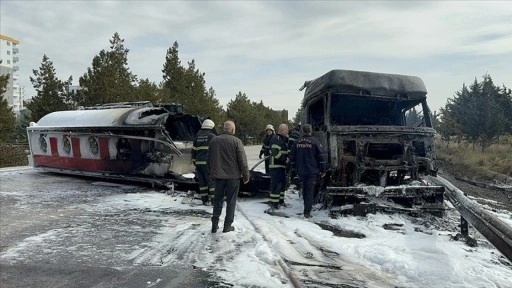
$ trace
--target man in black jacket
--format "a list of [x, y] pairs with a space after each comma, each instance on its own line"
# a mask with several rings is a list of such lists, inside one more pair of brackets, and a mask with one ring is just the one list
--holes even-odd
[[274, 129], [273, 125], [269, 124], [266, 127], [266, 133], [264, 138], [262, 142], [262, 147], [259, 154], [259, 159], [262, 159], [262, 155], [266, 156], [265, 163], [265, 174], [269, 174], [269, 167], [270, 157], [267, 156], [270, 156], [270, 141], [274, 134]]
[[302, 187], [304, 204], [304, 217], [311, 218], [311, 213], [314, 197], [314, 193], [318, 180], [318, 176], [323, 177], [325, 176], [326, 164], [323, 154], [323, 149], [319, 141], [311, 135], [312, 131], [312, 126], [308, 124], [304, 124], [302, 127], [303, 136], [297, 140], [290, 153], [290, 163], [295, 169], [302, 183]]
[[198, 133], [193, 143], [192, 152], [192, 161], [196, 168], [196, 175], [198, 179], [199, 185], [199, 192], [202, 199], [203, 205], [207, 205], [208, 201], [212, 201], [214, 194], [214, 183], [210, 180], [209, 171], [207, 166], [208, 152], [208, 147], [210, 142], [216, 135], [212, 133], [212, 129], [214, 129], [215, 125], [213, 121], [207, 118], [202, 124], [201, 130]]

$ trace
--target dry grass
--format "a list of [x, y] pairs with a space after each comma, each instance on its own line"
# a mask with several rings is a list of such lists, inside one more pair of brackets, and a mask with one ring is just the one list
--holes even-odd
[[504, 137], [499, 143], [494, 144], [483, 152], [478, 147], [464, 141], [459, 144], [455, 140], [449, 143], [436, 140], [437, 158], [444, 163], [445, 168], [449, 169], [451, 173], [461, 176], [463, 175], [473, 179], [489, 180], [493, 179], [496, 173], [506, 175], [512, 178], [512, 136]]

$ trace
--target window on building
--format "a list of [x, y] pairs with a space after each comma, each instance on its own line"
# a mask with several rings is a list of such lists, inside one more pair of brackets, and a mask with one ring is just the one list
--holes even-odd
[[6, 43], [7, 43], [7, 46], [11, 46], [11, 44], [8, 40]]
[[9, 60], [7, 60], [7, 64], [10, 64], [12, 62]]
[[11, 53], [12, 52], [8, 50], [7, 53], [7, 55], [10, 55]]

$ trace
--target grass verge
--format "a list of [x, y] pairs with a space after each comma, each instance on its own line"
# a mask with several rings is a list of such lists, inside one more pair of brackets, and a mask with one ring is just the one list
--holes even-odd
[[466, 177], [473, 180], [488, 181], [496, 180], [497, 174], [505, 175], [512, 178], [512, 136], [503, 138], [499, 143], [491, 145], [491, 147], [482, 152], [479, 148], [465, 141], [459, 143], [436, 140], [437, 158], [441, 163], [441, 166], [450, 173], [456, 176], [462, 177]]

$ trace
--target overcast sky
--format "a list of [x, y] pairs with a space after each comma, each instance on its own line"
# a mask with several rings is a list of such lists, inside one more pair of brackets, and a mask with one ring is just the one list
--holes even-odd
[[438, 110], [465, 83], [470, 83], [488, 73], [497, 85], [512, 87], [512, 2], [468, 1], [389, 2], [309, 1], [188, 1], [19, 1], [1, 0], [0, 5], [0, 33], [19, 40], [19, 75], [29, 97], [36, 94], [29, 80], [33, 69], [38, 69], [45, 53], [53, 63], [58, 77], [63, 80], [73, 75], [73, 84], [78, 86], [78, 80], [91, 65], [93, 57], [101, 50], [109, 48], [109, 41], [116, 31], [125, 41], [125, 47], [129, 49], [128, 62], [131, 71], [141, 79], [147, 78], [157, 83], [162, 80], [162, 69], [167, 49], [178, 40], [181, 63], [195, 59], [197, 68], [204, 73], [207, 86], [214, 88], [223, 107], [241, 90], [253, 101], [260, 101], [274, 109], [287, 109], [291, 119], [299, 107], [303, 94], [298, 90], [306, 80], [312, 80], [333, 69], [345, 69], [421, 76], [427, 87], [431, 110]]

